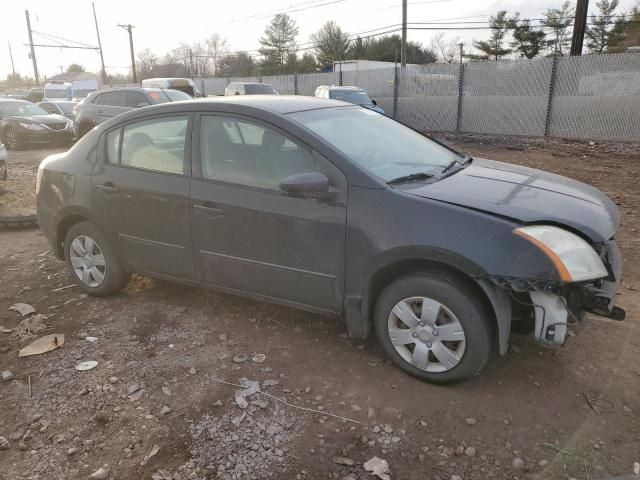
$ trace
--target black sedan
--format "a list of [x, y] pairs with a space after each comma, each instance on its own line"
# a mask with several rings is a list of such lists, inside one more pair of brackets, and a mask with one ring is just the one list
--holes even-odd
[[109, 120], [92, 130], [68, 152], [45, 158], [38, 171], [37, 202], [39, 225], [60, 259], [66, 259], [72, 277], [84, 291], [97, 296], [119, 292], [133, 272], [279, 303], [344, 319], [350, 337], [364, 340], [372, 329], [389, 358], [409, 374], [436, 383], [456, 382], [479, 373], [493, 352], [506, 353], [512, 322], [546, 346], [563, 345], [569, 324], [584, 319], [584, 311], [622, 320], [625, 311], [613, 305], [621, 277], [621, 259], [613, 238], [620, 224], [617, 208], [605, 194], [582, 183], [537, 170], [465, 156], [365, 107], [311, 97], [241, 96], [214, 100], [182, 102], [135, 110]]
[[8, 149], [15, 150], [20, 149], [28, 145], [52, 145], [69, 144], [73, 138], [73, 122], [62, 115], [52, 115], [33, 103], [24, 100], [0, 99], [0, 139], [4, 142]]

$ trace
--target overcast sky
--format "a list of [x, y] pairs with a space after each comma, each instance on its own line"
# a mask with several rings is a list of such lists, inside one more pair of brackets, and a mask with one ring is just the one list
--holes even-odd
[[[134, 45], [136, 52], [148, 48], [160, 56], [183, 42], [188, 43], [202, 40], [213, 33], [220, 33], [226, 38], [232, 50], [254, 50], [259, 47], [258, 41], [272, 15], [281, 12], [290, 13], [297, 23], [300, 31], [297, 42], [301, 44], [309, 41], [309, 35], [318, 30], [327, 20], [334, 20], [349, 33], [363, 32], [386, 26], [396, 25], [401, 22], [401, 0], [244, 0], [222, 1], [218, 0], [173, 2], [135, 0], [95, 0], [107, 71], [111, 73], [127, 73], [130, 64], [128, 34], [116, 24], [134, 24]], [[8, 42], [12, 45], [15, 68], [19, 74], [33, 76], [32, 62], [28, 56], [28, 40], [24, 10], [29, 9], [33, 31], [96, 46], [97, 42], [90, 0], [25, 0], [17, 1], [3, 0], [0, 4], [0, 79], [11, 73]], [[483, 21], [498, 10], [520, 11], [523, 16], [538, 18], [546, 8], [560, 5], [561, 0], [478, 0], [409, 0], [408, 22], [455, 21]], [[35, 49], [41, 78], [58, 73], [72, 63], [80, 63], [89, 71], [100, 71], [99, 54], [93, 51], [41, 47]], [[462, 31], [448, 30], [447, 37], [459, 36], [469, 46], [473, 38], [486, 38], [490, 33], [486, 30], [472, 30]], [[428, 45], [435, 31], [409, 31], [408, 39]], [[34, 43], [53, 43], [51, 39], [34, 33]], [[631, 8], [635, 0], [621, 0], [620, 11]], [[594, 13], [596, 3], [592, 0], [589, 13]]]

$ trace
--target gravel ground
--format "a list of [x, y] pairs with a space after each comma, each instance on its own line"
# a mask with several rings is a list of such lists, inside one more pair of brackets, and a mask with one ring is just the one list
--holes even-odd
[[[0, 406], [0, 480], [116, 478], [120, 479], [373, 479], [363, 465], [375, 456], [387, 462], [393, 479], [601, 479], [633, 474], [634, 462], [640, 462], [640, 334], [637, 326], [640, 313], [640, 268], [638, 227], [640, 157], [635, 146], [449, 135], [445, 140], [469, 154], [547, 169], [591, 183], [609, 193], [622, 211], [622, 227], [618, 238], [625, 260], [625, 275], [618, 303], [628, 310], [627, 321], [619, 323], [592, 317], [560, 350], [547, 350], [514, 335], [508, 355], [494, 360], [477, 379], [447, 389], [420, 383], [388, 364], [373, 340], [362, 346], [347, 340], [344, 327], [333, 320], [290, 309], [135, 276], [123, 292], [111, 298], [90, 298], [73, 288], [63, 264], [52, 257], [47, 243], [37, 230], [0, 230], [0, 361]], [[10, 172], [16, 172], [16, 207], [32, 209], [33, 176], [38, 162], [51, 151], [35, 150], [9, 156]], [[18, 358], [18, 350], [36, 338], [52, 333], [66, 335], [63, 347], [42, 355]], [[33, 305], [47, 329], [38, 331], [39, 322], [23, 323], [18, 313], [7, 309], [19, 301]], [[92, 370], [77, 371], [74, 366], [89, 359], [98, 362]], [[241, 383], [253, 386], [251, 393], [237, 387]]]

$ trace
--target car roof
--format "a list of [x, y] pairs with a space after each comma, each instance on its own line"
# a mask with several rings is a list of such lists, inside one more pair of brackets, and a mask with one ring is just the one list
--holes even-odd
[[5, 103], [33, 103], [29, 101], [17, 98], [10, 98], [6, 97], [8, 98], [0, 98], [0, 102]]
[[104, 93], [111, 92], [132, 91], [136, 91], [141, 93], [158, 92], [162, 92], [163, 89], [159, 88], [151, 87], [115, 87], [112, 88], [101, 90], [91, 93]]
[[262, 82], [245, 82], [239, 81], [241, 82], [230, 82], [229, 85], [233, 84], [236, 85], [264, 85], [271, 86], [271, 84]]
[[212, 98], [207, 98], [182, 102], [174, 102], [174, 104], [184, 104], [188, 103], [201, 104], [209, 104], [213, 105], [223, 103], [234, 104], [254, 108], [281, 114], [286, 114], [301, 111], [335, 107], [340, 106], [354, 106], [349, 103], [309, 96], [295, 95], [248, 95], [244, 96], [223, 96]]
[[361, 88], [356, 86], [335, 86], [334, 85], [327, 87], [331, 90], [342, 90], [361, 91], [365, 91]]

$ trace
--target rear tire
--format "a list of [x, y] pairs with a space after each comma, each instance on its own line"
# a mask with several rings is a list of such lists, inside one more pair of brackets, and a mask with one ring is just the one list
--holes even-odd
[[65, 258], [72, 278], [86, 293], [96, 296], [107, 296], [118, 292], [126, 285], [130, 276], [124, 269], [119, 259], [103, 233], [92, 223], [85, 221], [77, 224], [70, 228], [65, 238], [64, 247]]
[[405, 372], [429, 383], [446, 384], [463, 381], [479, 373], [488, 361], [492, 348], [490, 318], [477, 294], [462, 281], [449, 273], [416, 273], [397, 279], [385, 288], [378, 299], [374, 319], [377, 338], [388, 357]]
[[18, 133], [12, 127], [8, 127], [5, 132], [5, 137], [4, 142], [9, 150], [21, 150], [24, 146], [23, 142]]

